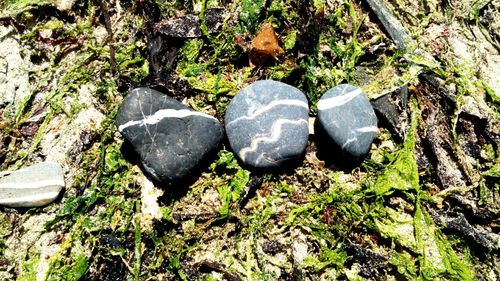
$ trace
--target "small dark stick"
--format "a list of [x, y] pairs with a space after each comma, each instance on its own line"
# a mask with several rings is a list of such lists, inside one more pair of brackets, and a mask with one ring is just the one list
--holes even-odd
[[115, 75], [116, 71], [116, 62], [115, 55], [114, 40], [114, 36], [112, 28], [111, 20], [108, 6], [105, 0], [101, 0], [103, 1], [96, 1], [100, 6], [102, 11], [105, 23], [105, 27], [108, 33], [109, 37], [108, 42], [109, 42], [110, 52], [110, 62], [112, 75]]
[[407, 34], [402, 25], [395, 16], [390, 13], [383, 0], [366, 0], [388, 33], [390, 37], [395, 43], [399, 49], [406, 49], [408, 46], [408, 44], [415, 45], [414, 40]]
[[405, 30], [403, 26], [400, 22], [390, 11], [387, 7], [384, 0], [365, 0], [369, 5], [380, 21], [388, 33], [390, 38], [394, 41], [397, 47], [402, 50], [413, 47], [415, 48], [412, 53], [421, 57], [425, 59], [430, 63], [437, 65], [439, 64], [430, 53], [425, 51], [422, 49], [417, 47], [417, 43]]

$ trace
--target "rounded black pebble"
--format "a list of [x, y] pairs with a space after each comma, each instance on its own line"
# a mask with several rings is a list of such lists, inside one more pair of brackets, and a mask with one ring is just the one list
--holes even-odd
[[273, 168], [287, 168], [295, 163], [303, 156], [308, 140], [308, 113], [309, 109], [306, 96], [299, 89], [281, 82], [269, 80], [261, 80], [253, 83], [238, 92], [227, 107], [225, 118], [225, 126], [227, 135], [231, 148], [243, 163], [249, 166], [260, 169]]
[[207, 114], [198, 112], [158, 91], [147, 88], [136, 88], [126, 96], [117, 114], [116, 121], [119, 131], [132, 145], [140, 157], [141, 163], [148, 174], [156, 180], [161, 182], [184, 178], [210, 153], [217, 148], [223, 137], [223, 128], [217, 119]]
[[351, 161], [356, 161], [367, 154], [378, 130], [377, 125], [377, 119], [373, 108], [368, 99], [360, 88], [347, 84], [342, 84], [332, 88], [325, 93], [318, 102], [318, 120], [320, 127], [324, 130], [326, 134], [338, 147], [344, 156], [349, 157]]

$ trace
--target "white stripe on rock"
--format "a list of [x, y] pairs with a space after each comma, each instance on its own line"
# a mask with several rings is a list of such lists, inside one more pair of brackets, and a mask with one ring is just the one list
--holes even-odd
[[207, 114], [186, 109], [177, 110], [173, 109], [162, 109], [157, 111], [152, 115], [147, 116], [141, 120], [131, 120], [126, 123], [119, 126], [119, 131], [122, 131], [130, 126], [141, 125], [141, 126], [155, 124], [157, 123], [165, 118], [183, 118], [191, 116], [198, 116], [212, 119], [217, 120], [216, 118]]
[[28, 182], [0, 182], [0, 189], [2, 188], [17, 189], [30, 189], [30, 190], [47, 187], [48, 186], [64, 186], [64, 179], [50, 179], [52, 180], [47, 180]]
[[347, 140], [346, 141], [342, 146], [341, 148], [343, 151], [346, 147], [346, 146], [353, 142], [358, 140], [357, 137], [352, 137], [354, 138], [351, 138]]
[[347, 93], [340, 96], [337, 96], [325, 99], [320, 99], [317, 106], [319, 111], [320, 110], [325, 110], [333, 108], [339, 106], [343, 105], [349, 102], [357, 96], [362, 93], [362, 91], [359, 87], [355, 90]]
[[286, 100], [275, 100], [268, 104], [264, 107], [260, 109], [255, 111], [254, 113], [249, 116], [245, 116], [239, 117], [232, 121], [227, 124], [226, 126], [230, 126], [232, 124], [242, 120], [252, 120], [256, 118], [258, 116], [278, 106], [295, 106], [302, 107], [308, 110], [308, 104], [305, 102], [300, 100], [292, 99], [288, 99]]
[[278, 119], [273, 125], [271, 129], [271, 135], [262, 137], [254, 138], [251, 143], [249, 147], [242, 148], [239, 152], [240, 158], [245, 162], [246, 155], [256, 151], [260, 143], [271, 143], [276, 142], [280, 138], [283, 125], [288, 124], [295, 125], [299, 125], [304, 124], [307, 129], [308, 124], [307, 120], [302, 119], [298, 120]]
[[33, 207], [46, 205], [58, 197], [59, 191], [55, 191], [53, 192], [49, 192], [35, 195], [31, 195], [19, 197], [4, 198], [0, 198], [0, 204], [12, 207], [23, 207], [28, 206]]
[[365, 127], [359, 128], [354, 131], [362, 133], [371, 132], [377, 132], [378, 130], [379, 129], [375, 126], [367, 126]]

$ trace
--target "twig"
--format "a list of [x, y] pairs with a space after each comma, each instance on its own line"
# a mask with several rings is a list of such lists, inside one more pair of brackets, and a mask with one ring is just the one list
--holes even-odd
[[124, 257], [120, 255], [120, 257], [122, 261], [125, 265], [131, 274], [134, 274], [134, 270], [133, 269], [124, 258]]
[[114, 42], [114, 38], [111, 21], [109, 13], [109, 9], [107, 3], [108, 2], [104, 0], [98, 1], [100, 0], [95, 0], [99, 5], [101, 8], [103, 14], [105, 25], [105, 27], [107, 31], [109, 36], [109, 41], [108, 39], [110, 50], [110, 58], [111, 72], [113, 76], [115, 75], [116, 71], [116, 64], [115, 53]]

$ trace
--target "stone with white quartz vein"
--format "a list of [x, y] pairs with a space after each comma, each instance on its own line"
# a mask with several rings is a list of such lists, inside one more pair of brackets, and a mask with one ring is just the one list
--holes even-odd
[[223, 129], [218, 120], [210, 115], [195, 111], [178, 101], [158, 91], [147, 88], [136, 88], [126, 96], [119, 110], [116, 120], [119, 131], [132, 145], [141, 158], [141, 162], [147, 173], [157, 180], [162, 181], [168, 181], [185, 177], [212, 151], [217, 147], [223, 136]]
[[273, 168], [282, 167], [294, 162], [302, 156], [307, 145], [308, 133], [308, 103], [304, 94], [295, 87], [280, 82], [269, 80], [261, 80], [253, 83], [238, 92], [227, 108], [225, 119], [226, 132], [232, 149], [245, 164], [258, 168]]
[[371, 144], [377, 133], [377, 119], [372, 106], [369, 101], [360, 88], [347, 84], [341, 84], [327, 91], [318, 102], [318, 122], [327, 134], [341, 150], [343, 154], [348, 156], [355, 160], [359, 159], [369, 151]]
[[61, 190], [64, 186], [64, 174], [60, 165], [54, 162], [42, 162], [19, 170], [11, 171], [6, 171], [0, 172], [0, 205], [12, 207], [38, 207], [46, 205], [54, 201], [58, 196]]

